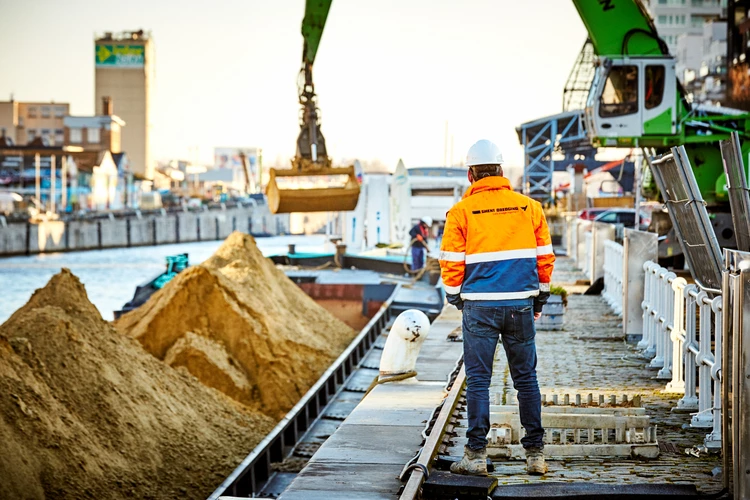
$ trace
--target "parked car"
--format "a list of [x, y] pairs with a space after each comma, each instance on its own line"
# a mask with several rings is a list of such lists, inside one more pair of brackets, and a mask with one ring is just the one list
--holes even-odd
[[[619, 208], [607, 210], [594, 218], [594, 222], [601, 222], [615, 224], [622, 224], [626, 227], [632, 228], [635, 223], [635, 209]], [[640, 213], [640, 217], [639, 230], [646, 231], [651, 221], [649, 216], [646, 212], [642, 211]]]
[[605, 207], [603, 208], [587, 208], [582, 210], [578, 212], [578, 218], [585, 220], [594, 220], [597, 216], [611, 209]]

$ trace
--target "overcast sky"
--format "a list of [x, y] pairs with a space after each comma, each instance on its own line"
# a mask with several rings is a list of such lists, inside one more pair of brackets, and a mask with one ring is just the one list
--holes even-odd
[[[394, 169], [399, 157], [408, 166], [443, 165], [445, 121], [454, 137], [454, 161], [458, 161], [475, 140], [486, 137], [499, 143], [510, 165], [522, 165], [522, 153], [514, 129], [520, 123], [560, 112], [563, 86], [587, 34], [571, 2], [558, 0], [334, 0], [313, 71], [322, 117], [322, 127], [331, 157], [379, 160]], [[293, 156], [298, 129], [297, 76], [301, 63], [302, 41], [300, 30], [305, 0], [127, 0], [0, 0], [0, 100], [8, 100], [12, 92], [17, 100], [70, 102], [73, 115], [94, 114], [94, 34], [106, 31], [151, 30], [155, 44], [156, 81], [153, 102], [153, 151], [156, 159], [183, 158], [212, 162], [214, 146], [257, 146], [263, 148], [266, 166]]]

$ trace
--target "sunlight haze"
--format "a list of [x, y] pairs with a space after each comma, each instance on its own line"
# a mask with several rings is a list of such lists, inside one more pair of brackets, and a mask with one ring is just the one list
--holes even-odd
[[[313, 71], [329, 153], [335, 160], [351, 158], [382, 162], [392, 170], [401, 157], [407, 166], [443, 165], [446, 121], [453, 139], [453, 162], [459, 164], [469, 146], [478, 138], [489, 138], [499, 143], [510, 166], [522, 166], [523, 156], [514, 129], [520, 123], [560, 112], [563, 86], [587, 33], [571, 2], [540, 0], [519, 2], [480, 0], [461, 1], [429, 0], [394, 1], [335, 0], [331, 9]], [[72, 115], [94, 115], [94, 54], [94, 33], [143, 29], [151, 32], [155, 45], [155, 92], [152, 107], [152, 147], [155, 160], [182, 158], [212, 164], [214, 146], [261, 146], [265, 164], [286, 163], [293, 154], [298, 131], [297, 74], [301, 64], [302, 42], [300, 27], [304, 11], [304, 0], [258, 1], [132, 0], [128, 2], [69, 0], [0, 0], [0, 41], [5, 49], [0, 54], [0, 100], [45, 101], [70, 102]]]

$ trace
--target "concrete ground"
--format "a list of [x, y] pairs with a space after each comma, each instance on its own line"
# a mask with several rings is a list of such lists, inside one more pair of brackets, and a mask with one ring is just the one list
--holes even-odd
[[[621, 318], [614, 315], [601, 297], [580, 295], [585, 288], [575, 283], [585, 277], [575, 269], [572, 258], [558, 257], [552, 282], [580, 294], [568, 296], [564, 331], [539, 331], [537, 335], [538, 373], [542, 393], [549, 401], [555, 393], [561, 402], [567, 393], [573, 402], [576, 394], [581, 394], [584, 400], [589, 393], [593, 393], [595, 402], [602, 393], [608, 401], [610, 394], [616, 394], [618, 401], [626, 394], [631, 401], [634, 395], [640, 395], [647, 414], [657, 427], [660, 455], [655, 459], [610, 458], [569, 458], [562, 460], [548, 460], [549, 473], [541, 478], [525, 475], [525, 462], [494, 460], [499, 485], [509, 484], [562, 481], [566, 482], [589, 481], [600, 483], [652, 483], [695, 484], [700, 492], [714, 492], [721, 489], [721, 474], [717, 473], [721, 461], [719, 455], [689, 454], [685, 452], [701, 445], [709, 429], [693, 429], [688, 426], [690, 415], [670, 412], [681, 396], [662, 393], [667, 381], [655, 379], [656, 371], [648, 369], [635, 348], [623, 340]], [[514, 394], [503, 349], [497, 351], [491, 399], [499, 392], [503, 401], [514, 402]], [[464, 439], [457, 438], [450, 452], [456, 455], [461, 453]]]

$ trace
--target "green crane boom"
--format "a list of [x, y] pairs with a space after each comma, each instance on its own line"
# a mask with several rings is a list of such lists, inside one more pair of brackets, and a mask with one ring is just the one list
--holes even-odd
[[303, 56], [303, 60], [311, 65], [314, 63], [332, 2], [332, 0], [306, 0], [305, 15], [303, 19], [301, 31], [304, 39]]
[[657, 32], [647, 13], [641, 4], [632, 0], [572, 0], [588, 32], [596, 53], [600, 55], [634, 55], [651, 56], [668, 55], [668, 51], [665, 45], [659, 40]]

